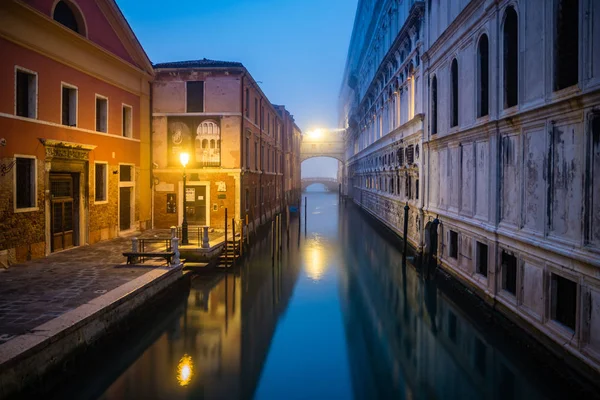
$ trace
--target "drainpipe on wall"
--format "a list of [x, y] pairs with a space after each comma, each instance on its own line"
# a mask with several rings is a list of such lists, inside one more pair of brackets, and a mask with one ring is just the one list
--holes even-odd
[[150, 167], [149, 175], [150, 179], [151, 199], [151, 229], [154, 229], [154, 219], [155, 195], [153, 185], [154, 187], [154, 178], [153, 171], [154, 167], [153, 158], [153, 91], [152, 82], [149, 82], [149, 119], [150, 141], [150, 162], [149, 169]]
[[259, 123], [259, 145], [258, 149], [260, 157], [259, 156], [260, 162], [260, 167], [259, 184], [260, 192], [259, 196], [260, 208], [260, 225], [262, 225], [263, 205], [263, 201], [264, 199], [262, 193], [263, 193], [262, 188], [263, 172], [264, 174], [263, 163], [263, 157], [264, 153], [262, 150], [262, 136], [263, 118], [262, 105], [263, 99], [262, 94], [259, 103], [259, 116], [260, 114]]
[[244, 147], [245, 146], [244, 133], [245, 114], [246, 112], [244, 109], [244, 93], [245, 91], [244, 82], [246, 75], [246, 71], [242, 75], [241, 80], [240, 103], [241, 107], [240, 136], [240, 178], [240, 212], [240, 219], [243, 220], [242, 215], [242, 210], [244, 210], [247, 216], [247, 212], [245, 206], [245, 192], [243, 182], [244, 168], [244, 164], [248, 162], [245, 158], [247, 151]]

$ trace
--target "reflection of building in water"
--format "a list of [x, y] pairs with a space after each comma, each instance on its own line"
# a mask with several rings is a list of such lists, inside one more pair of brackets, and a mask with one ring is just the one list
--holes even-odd
[[138, 398], [200, 398], [223, 399], [251, 398], [256, 387], [278, 319], [286, 307], [298, 275], [298, 269], [290, 266], [272, 266], [271, 262], [253, 265], [252, 270], [243, 268], [238, 275], [226, 275], [212, 287], [201, 275], [192, 279], [185, 315], [165, 334], [158, 339], [105, 393], [103, 399]]
[[341, 286], [341, 294], [344, 311], [354, 389], [357, 397], [382, 398], [426, 397], [439, 398], [499, 398], [514, 398], [526, 393], [528, 398], [533, 399], [559, 396], [557, 389], [550, 383], [540, 384], [539, 367], [532, 365], [533, 361], [515, 353], [515, 348], [504, 339], [501, 334], [475, 320], [449, 297], [437, 289], [433, 281], [422, 282], [413, 266], [402, 268], [400, 254], [388, 246], [376, 243], [377, 238], [366, 235], [360, 235], [360, 241], [350, 243], [351, 231], [358, 230], [356, 226], [341, 230], [348, 250], [348, 270]]

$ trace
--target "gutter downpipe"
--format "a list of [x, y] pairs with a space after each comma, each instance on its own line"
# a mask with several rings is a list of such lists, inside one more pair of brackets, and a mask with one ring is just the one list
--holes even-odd
[[245, 210], [245, 208], [242, 204], [245, 200], [243, 188], [244, 164], [249, 162], [245, 160], [245, 156], [248, 150], [244, 148], [245, 144], [244, 135], [245, 112], [244, 107], [244, 92], [245, 94], [244, 81], [246, 76], [246, 72], [243, 72], [241, 79], [241, 94], [240, 98], [241, 102], [241, 112], [242, 112], [240, 124], [240, 147], [241, 151], [240, 158], [240, 198], [240, 219], [244, 221], [245, 215], [242, 219], [242, 210]]
[[150, 139], [149, 148], [150, 158], [150, 162], [149, 169], [150, 167], [149, 175], [150, 179], [151, 199], [151, 229], [154, 229], [154, 211], [155, 203], [154, 178], [153, 171], [154, 167], [153, 156], [153, 89], [152, 82], [149, 82], [149, 123]]

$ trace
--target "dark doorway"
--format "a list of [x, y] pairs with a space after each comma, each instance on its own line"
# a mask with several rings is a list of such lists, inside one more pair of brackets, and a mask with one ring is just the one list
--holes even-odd
[[122, 231], [129, 230], [131, 227], [131, 187], [120, 187], [120, 203], [119, 201], [120, 229]]
[[187, 218], [190, 224], [195, 225], [207, 225], [206, 210], [207, 201], [206, 194], [206, 186], [192, 186], [187, 188], [187, 192], [185, 197], [186, 203]]
[[74, 184], [73, 177], [69, 174], [50, 174], [51, 205], [51, 231], [52, 235], [51, 250], [53, 252], [73, 247], [77, 243], [76, 239], [77, 233], [75, 226], [76, 215], [78, 208], [74, 196]]

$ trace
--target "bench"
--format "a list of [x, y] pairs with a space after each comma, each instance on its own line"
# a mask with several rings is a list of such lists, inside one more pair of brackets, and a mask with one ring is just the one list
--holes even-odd
[[127, 257], [127, 264], [133, 264], [138, 257], [147, 258], [161, 258], [165, 259], [168, 265], [170, 265], [173, 256], [174, 258], [175, 252], [123, 252], [123, 256]]

